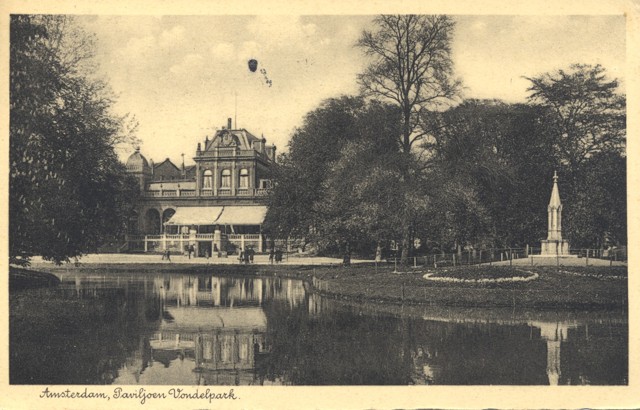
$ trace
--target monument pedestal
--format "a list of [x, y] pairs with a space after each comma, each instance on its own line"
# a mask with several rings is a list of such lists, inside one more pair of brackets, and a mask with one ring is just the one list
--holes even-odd
[[571, 256], [569, 252], [569, 242], [566, 240], [541, 240], [541, 256]]

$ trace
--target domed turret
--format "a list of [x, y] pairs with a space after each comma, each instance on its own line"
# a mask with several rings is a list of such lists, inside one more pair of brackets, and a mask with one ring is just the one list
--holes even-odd
[[134, 153], [130, 155], [126, 163], [126, 167], [129, 172], [142, 172], [150, 170], [149, 164], [147, 160], [140, 152], [140, 148], [138, 146]]
[[138, 181], [141, 191], [145, 191], [144, 190], [151, 177], [152, 173], [152, 169], [149, 165], [147, 159], [140, 153], [140, 149], [141, 148], [137, 147], [134, 153], [130, 155], [127, 161], [126, 165], [126, 169], [128, 173], [136, 177]]

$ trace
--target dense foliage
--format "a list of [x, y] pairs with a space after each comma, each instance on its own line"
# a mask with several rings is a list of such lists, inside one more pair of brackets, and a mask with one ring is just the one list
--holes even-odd
[[112, 101], [105, 85], [90, 76], [91, 38], [74, 28], [71, 21], [62, 16], [41, 16], [15, 15], [11, 17], [10, 74], [10, 251], [10, 262], [25, 265], [33, 255], [42, 255], [45, 259], [60, 262], [94, 249], [107, 237], [121, 233], [136, 187], [127, 177], [123, 166], [118, 160], [113, 147], [127, 138], [124, 119], [113, 115], [110, 111]]
[[[409, 240], [423, 252], [451, 251], [461, 245], [477, 248], [538, 246], [547, 233], [547, 209], [554, 171], [558, 172], [563, 207], [563, 233], [574, 247], [603, 247], [626, 243], [626, 160], [624, 148], [624, 111], [609, 109], [599, 117], [598, 129], [608, 129], [605, 141], [594, 137], [587, 154], [582, 143], [573, 144], [575, 151], [568, 151], [569, 143], [558, 140], [567, 137], [558, 124], [556, 103], [542, 102], [533, 94], [529, 104], [510, 104], [495, 100], [467, 100], [443, 112], [432, 112], [421, 121], [430, 134], [415, 150], [408, 163], [401, 145], [401, 112], [397, 106], [353, 97], [329, 100], [308, 115], [304, 124], [295, 134], [276, 176], [277, 184], [271, 199], [268, 221], [274, 232], [293, 236], [302, 235], [322, 250], [334, 253], [352, 250], [370, 257], [380, 245], [389, 251], [394, 243], [402, 243], [404, 221], [410, 222]], [[595, 104], [598, 99], [615, 100], [618, 108], [625, 106], [612, 87], [602, 91], [594, 84], [577, 91], [573, 79], [568, 86], [553, 85], [582, 97], [582, 105]], [[417, 170], [411, 179], [402, 178], [406, 169]], [[600, 76], [597, 83], [612, 84], [605, 77]], [[576, 66], [578, 70], [591, 71], [591, 66]], [[591, 78], [588, 74], [576, 72], [574, 76]], [[563, 83], [564, 78], [552, 78]]]

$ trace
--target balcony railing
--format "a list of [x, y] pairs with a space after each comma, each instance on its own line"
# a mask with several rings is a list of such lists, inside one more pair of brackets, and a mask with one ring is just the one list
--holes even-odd
[[[144, 197], [149, 198], [160, 198], [193, 197], [198, 197], [196, 190], [190, 189], [181, 189], [177, 190], [149, 190], [144, 192]], [[265, 188], [239, 188], [235, 190], [235, 196], [247, 197], [258, 196], [266, 196], [269, 190]], [[199, 197], [214, 197], [212, 196], [225, 197], [233, 196], [231, 188], [219, 188], [215, 195], [212, 189], [201, 189]]]

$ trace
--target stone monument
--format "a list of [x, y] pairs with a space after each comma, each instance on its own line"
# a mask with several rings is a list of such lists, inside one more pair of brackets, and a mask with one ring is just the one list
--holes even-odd
[[562, 239], [562, 204], [560, 198], [558, 186], [557, 182], [558, 180], [557, 172], [554, 172], [552, 192], [548, 207], [548, 235], [547, 239], [541, 241], [541, 256], [555, 256], [569, 257], [569, 242]]

